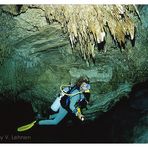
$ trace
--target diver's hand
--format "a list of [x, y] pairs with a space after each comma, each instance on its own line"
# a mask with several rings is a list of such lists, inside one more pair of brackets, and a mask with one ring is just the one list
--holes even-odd
[[82, 113], [77, 113], [77, 117], [82, 121], [84, 121], [84, 115], [80, 114]]

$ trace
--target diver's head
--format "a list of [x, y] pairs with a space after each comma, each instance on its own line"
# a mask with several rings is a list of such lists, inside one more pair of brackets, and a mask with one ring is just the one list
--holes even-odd
[[89, 85], [90, 82], [88, 77], [86, 76], [82, 76], [77, 80], [76, 85], [80, 90], [80, 91], [84, 92], [90, 89], [90, 83]]

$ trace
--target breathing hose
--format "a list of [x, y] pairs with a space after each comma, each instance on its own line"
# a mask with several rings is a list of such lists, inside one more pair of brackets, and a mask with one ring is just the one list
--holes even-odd
[[61, 92], [65, 94], [64, 95], [70, 96], [74, 96], [78, 94], [82, 93], [82, 91], [76, 92], [78, 93], [70, 94], [66, 93], [62, 88], [68, 86], [72, 86], [70, 85], [61, 85], [60, 88]]

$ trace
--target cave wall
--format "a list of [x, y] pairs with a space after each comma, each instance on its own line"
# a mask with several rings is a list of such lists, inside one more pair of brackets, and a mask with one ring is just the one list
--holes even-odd
[[0, 24], [1, 34], [0, 39], [1, 43], [0, 47], [1, 51], [0, 81], [0, 90], [1, 98], [10, 99], [10, 95], [13, 100], [23, 99], [32, 103], [35, 112], [43, 112], [49, 106], [50, 106], [54, 99], [58, 94], [60, 85], [65, 84], [74, 83], [79, 76], [85, 74], [90, 78], [91, 84], [91, 101], [88, 107], [88, 110], [84, 110], [84, 114], [88, 120], [94, 120], [100, 113], [108, 111], [121, 97], [127, 95], [131, 90], [133, 84], [146, 80], [148, 75], [148, 66], [147, 62], [148, 58], [147, 41], [147, 37], [148, 21], [147, 17], [148, 6], [146, 5], [140, 8], [141, 23], [138, 23], [136, 35], [135, 46], [134, 46], [128, 41], [125, 50], [119, 49], [112, 40], [111, 36], [107, 36], [105, 45], [106, 51], [101, 50], [97, 52], [95, 63], [91, 62], [89, 66], [76, 51], [72, 51], [69, 40], [62, 30], [60, 24], [57, 22], [53, 23], [49, 23], [43, 10], [35, 6], [22, 8], [18, 11], [17, 7], [1, 6], [0, 9]]

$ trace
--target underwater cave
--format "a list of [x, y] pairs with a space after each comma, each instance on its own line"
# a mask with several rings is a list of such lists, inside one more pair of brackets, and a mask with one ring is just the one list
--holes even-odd
[[[1, 33], [0, 40], [0, 114], [1, 119], [0, 126], [0, 143], [148, 143], [148, 52], [147, 47], [148, 14], [148, 5], [0, 5], [0, 31]], [[41, 115], [43, 118], [48, 119], [47, 111], [54, 101], [58, 96], [62, 86], [74, 84], [78, 78], [85, 75], [89, 78], [91, 96], [87, 107], [80, 110], [86, 119], [82, 121], [75, 116], [68, 115], [57, 125], [49, 125], [29, 124], [36, 120], [37, 115]], [[18, 127], [28, 125], [32, 125], [30, 129], [22, 131], [17, 131]]]

